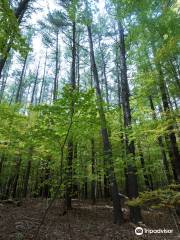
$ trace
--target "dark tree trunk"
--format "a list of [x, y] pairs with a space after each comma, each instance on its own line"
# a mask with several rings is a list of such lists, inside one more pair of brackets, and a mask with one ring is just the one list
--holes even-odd
[[95, 153], [95, 146], [94, 139], [91, 139], [91, 151], [92, 157], [91, 155], [92, 161], [92, 175], [93, 179], [91, 183], [91, 195], [92, 203], [95, 204], [96, 200], [96, 188], [95, 173], [96, 166]]
[[111, 191], [113, 203], [114, 215], [114, 223], [121, 224], [123, 221], [123, 215], [122, 211], [119, 197], [117, 184], [115, 176], [114, 171], [112, 156], [112, 152], [111, 145], [109, 139], [108, 132], [106, 124], [106, 120], [103, 105], [103, 101], [101, 93], [99, 80], [98, 73], [95, 60], [94, 53], [93, 43], [92, 39], [91, 26], [87, 26], [88, 33], [89, 39], [90, 51], [91, 63], [93, 74], [96, 91], [97, 99], [98, 110], [99, 112], [101, 124], [101, 131], [103, 143], [104, 160], [108, 163], [108, 176], [110, 181], [111, 187]]
[[10, 195], [11, 187], [13, 183], [13, 176], [10, 176], [8, 179], [6, 186], [5, 195], [5, 199], [8, 199]]
[[[167, 130], [169, 130], [170, 133], [168, 134], [169, 138], [169, 147], [173, 155], [172, 162], [173, 162], [172, 164], [175, 169], [176, 175], [174, 176], [176, 181], [179, 182], [180, 182], [180, 156], [177, 144], [176, 137], [175, 132], [174, 134], [174, 129], [173, 125], [170, 125]], [[159, 75], [159, 87], [161, 94], [163, 106], [165, 112], [167, 116], [166, 115], [167, 120], [169, 116], [168, 116], [171, 112], [171, 110], [169, 106], [168, 98], [166, 92], [166, 86], [164, 81], [163, 74], [160, 64], [157, 63], [156, 66], [157, 71]]]
[[119, 57], [118, 54], [118, 50], [116, 47], [116, 53], [115, 66], [116, 70], [117, 84], [117, 91], [118, 89], [117, 93], [118, 99], [118, 105], [120, 110], [122, 107], [122, 101], [121, 97], [122, 93], [121, 84], [121, 78], [119, 73], [120, 73], [119, 59], [117, 58]]
[[24, 77], [25, 73], [26, 66], [27, 60], [28, 55], [27, 54], [24, 60], [23, 67], [21, 73], [20, 79], [18, 85], [17, 93], [16, 94], [15, 101], [16, 103], [21, 102], [21, 96], [20, 98], [21, 94], [21, 93], [23, 82]]
[[16, 161], [16, 165], [15, 174], [12, 190], [12, 197], [15, 198], [16, 198], [16, 194], [18, 182], [20, 169], [21, 163], [21, 157], [18, 157]]
[[101, 176], [99, 176], [97, 182], [97, 197], [101, 199], [103, 198], [103, 192], [102, 187]]
[[14, 13], [17, 19], [18, 19], [18, 23], [20, 24], [25, 13], [28, 7], [28, 5], [30, 1], [31, 0], [21, 0], [19, 4]]
[[[121, 77], [122, 97], [122, 103], [124, 118], [124, 127], [127, 128], [131, 128], [131, 112], [129, 100], [130, 95], [127, 75], [126, 54], [124, 35], [124, 30], [122, 25], [120, 21], [119, 20], [118, 24], [120, 43], [120, 53], [121, 73]], [[130, 163], [129, 159], [126, 160], [128, 160], [127, 165], [126, 174], [126, 182], [127, 194], [130, 199], [138, 197], [139, 193], [138, 192], [138, 187], [136, 171], [135, 164], [131, 163]], [[129, 135], [125, 134], [126, 148], [127, 157], [129, 158], [133, 158], [134, 160], [135, 154], [135, 150], [134, 143], [133, 141], [129, 141], [128, 136]], [[132, 222], [136, 223], [141, 220], [141, 212], [139, 207], [130, 207], [130, 218]]]
[[4, 67], [9, 53], [11, 48], [11, 45], [7, 43], [8, 45], [6, 49], [6, 54], [2, 59], [0, 56], [0, 80], [2, 76], [2, 72]]
[[3, 164], [5, 160], [5, 154], [2, 154], [0, 160], [0, 193], [4, 192], [3, 191], [2, 180], [1, 172], [2, 174]]
[[[31, 0], [21, 0], [17, 8], [15, 9], [14, 13], [17, 19], [19, 24], [20, 24], [26, 11], [28, 7], [28, 5], [30, 1]], [[8, 38], [7, 41], [5, 45], [5, 53], [6, 53], [4, 57], [0, 59], [0, 79], [1, 77], [2, 71], [7, 59], [9, 53], [13, 42], [11, 40], [9, 44], [8, 42]]]
[[[141, 164], [143, 171], [144, 172], [146, 171], [145, 166], [146, 168], [145, 163], [145, 162], [141, 146], [140, 147], [140, 143], [138, 146], [140, 159], [141, 163]], [[149, 181], [150, 178], [149, 177], [147, 174], [147, 173], [143, 173], [145, 185], [148, 191], [149, 189], [151, 190], [154, 188], [152, 187], [150, 182]]]
[[[72, 205], [71, 201], [72, 195], [72, 173], [73, 155], [73, 137], [71, 134], [68, 141], [68, 145], [67, 164], [67, 177], [66, 196], [66, 206], [67, 210], [68, 210], [72, 209]], [[76, 88], [76, 22], [73, 22], [72, 31], [73, 36], [72, 49], [72, 57], [71, 76], [71, 82], [70, 84], [73, 92]], [[71, 118], [73, 118], [74, 112], [74, 99], [72, 99], [71, 114]]]
[[66, 192], [66, 206], [67, 210], [71, 210], [72, 208], [71, 197], [72, 199], [72, 169], [73, 153], [73, 141], [69, 140], [68, 143], [68, 148], [67, 165], [68, 165], [67, 168], [67, 175]]
[[99, 35], [98, 37], [99, 43], [99, 47], [101, 55], [102, 69], [102, 77], [104, 78], [105, 92], [106, 100], [106, 102], [109, 106], [109, 93], [108, 84], [106, 70], [106, 63], [104, 54], [101, 44], [101, 39]]
[[0, 159], [0, 176], [2, 171], [3, 166], [4, 158], [5, 160], [4, 154], [3, 154]]
[[169, 63], [171, 67], [173, 75], [174, 75], [174, 78], [177, 86], [180, 90], [180, 77], [178, 73], [178, 71], [175, 66], [172, 60], [169, 60]]
[[32, 148], [30, 148], [29, 153], [29, 159], [27, 164], [25, 176], [24, 181], [24, 182], [23, 197], [26, 198], [28, 190], [28, 186], [30, 174], [32, 161]]
[[86, 200], [88, 197], [88, 186], [87, 177], [85, 177], [84, 182], [84, 199]]
[[4, 93], [6, 86], [7, 81], [9, 74], [9, 72], [11, 64], [12, 58], [12, 54], [11, 54], [3, 70], [3, 75], [1, 83], [0, 96], [0, 104], [3, 98]]
[[47, 199], [48, 198], [50, 197], [50, 183], [49, 185], [50, 173], [49, 163], [48, 161], [45, 171], [44, 180], [45, 182], [43, 190], [43, 197]]

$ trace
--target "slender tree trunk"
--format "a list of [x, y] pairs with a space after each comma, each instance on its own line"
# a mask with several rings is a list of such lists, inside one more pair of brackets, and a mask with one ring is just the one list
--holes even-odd
[[18, 87], [16, 95], [15, 100], [16, 103], [21, 102], [21, 100], [20, 95], [22, 94], [20, 94], [22, 89], [23, 81], [25, 73], [26, 66], [28, 55], [29, 54], [27, 54], [24, 60], [23, 67], [21, 72], [20, 81], [19, 79]]
[[50, 197], [50, 190], [49, 192], [50, 188], [49, 180], [50, 178], [50, 169], [49, 165], [51, 160], [51, 157], [49, 156], [46, 163], [44, 178], [45, 184], [44, 183], [43, 194], [43, 198], [44, 196], [47, 200], [48, 197]]
[[[173, 155], [173, 159], [172, 160], [173, 164], [172, 164], [175, 168], [176, 175], [174, 176], [176, 181], [179, 182], [180, 180], [180, 156], [177, 144], [176, 137], [175, 132], [174, 134], [174, 129], [173, 125], [169, 125], [168, 129], [170, 133], [168, 134], [169, 138], [169, 148], [170, 148]], [[159, 63], [156, 63], [156, 68], [159, 75], [159, 87], [161, 94], [163, 106], [166, 116], [167, 120], [169, 118], [169, 114], [171, 114], [171, 110], [169, 106], [168, 99], [166, 92], [166, 86], [164, 81], [163, 74], [161, 67]]]
[[96, 200], [96, 188], [95, 173], [96, 166], [95, 153], [95, 145], [93, 137], [91, 140], [91, 151], [92, 157], [91, 155], [92, 161], [92, 175], [93, 179], [91, 183], [91, 195], [92, 203], [95, 204]]
[[28, 190], [28, 186], [30, 174], [32, 161], [32, 148], [30, 148], [29, 151], [29, 159], [27, 164], [25, 176], [24, 181], [24, 182], [23, 197], [26, 198]]
[[174, 65], [173, 61], [171, 60], [169, 60], [169, 63], [171, 67], [172, 71], [176, 84], [179, 89], [180, 89], [180, 77], [178, 73], [178, 71]]
[[5, 160], [5, 156], [4, 152], [1, 156], [0, 161], [0, 193], [4, 192], [3, 191], [2, 180], [1, 172], [2, 174], [3, 164]]
[[[138, 145], [139, 154], [140, 158], [141, 164], [143, 171], [144, 172], [146, 171], [145, 166], [146, 168], [145, 163], [145, 162], [142, 149], [139, 143]], [[149, 180], [150, 179], [148, 175], [147, 174], [147, 173], [143, 173], [145, 186], [146, 186], [147, 190], [151, 189], [152, 191], [153, 187], [152, 188], [151, 184]]]
[[31, 98], [31, 102], [29, 103], [33, 104], [35, 99], [35, 94], [38, 81], [39, 71], [40, 65], [40, 61], [39, 59], [39, 64], [38, 65], [35, 79], [32, 92]]
[[[170, 173], [168, 161], [165, 150], [164, 149], [163, 141], [162, 136], [159, 136], [158, 138], [158, 142], [161, 152], [163, 160], [163, 163], [165, 168], [166, 176], [169, 184], [170, 183], [172, 182], [172, 178]], [[155, 111], [155, 109], [153, 101], [152, 96], [149, 96], [149, 100], [151, 109], [152, 111], [154, 121], [155, 120], [157, 119]]]
[[[66, 206], [67, 210], [68, 210], [72, 209], [72, 205], [71, 201], [72, 195], [72, 173], [73, 155], [73, 138], [72, 133], [69, 137], [68, 143], [68, 147], [67, 166], [67, 177], [66, 196]], [[75, 91], [76, 87], [76, 22], [73, 22], [72, 31], [73, 35], [72, 50], [72, 58], [71, 75], [71, 85], [72, 91]], [[72, 99], [71, 114], [71, 118], [73, 117], [74, 113], [74, 99]]]
[[3, 70], [3, 75], [1, 83], [0, 96], [0, 104], [3, 98], [4, 93], [6, 86], [7, 81], [9, 74], [9, 72], [11, 64], [12, 59], [12, 55], [11, 53], [9, 59], [6, 64], [6, 65]]
[[0, 57], [0, 80], [2, 76], [3, 67], [4, 68], [7, 58], [11, 48], [11, 45], [8, 43], [7, 42], [8, 46], [6, 48], [6, 53], [7, 53], [4, 57]]
[[100, 36], [98, 36], [99, 44], [99, 46], [101, 54], [102, 70], [104, 80], [105, 88], [106, 103], [109, 105], [109, 93], [108, 84], [106, 70], [106, 65], [104, 53], [101, 45], [101, 41]]
[[9, 176], [6, 186], [5, 193], [5, 199], [8, 199], [10, 194], [12, 183], [13, 185], [13, 176]]
[[71, 201], [72, 197], [72, 170], [73, 154], [73, 143], [72, 139], [69, 139], [68, 144], [68, 148], [67, 165], [68, 165], [67, 168], [67, 175], [66, 192], [66, 206], [67, 210], [71, 210], [72, 209], [72, 205]]
[[58, 84], [59, 68], [59, 32], [57, 32], [56, 37], [56, 63], [55, 76], [54, 81], [53, 96], [53, 101], [57, 100], [58, 88]]
[[116, 179], [114, 172], [113, 162], [112, 157], [112, 152], [111, 145], [109, 139], [108, 132], [106, 124], [106, 120], [103, 106], [103, 102], [100, 87], [99, 79], [94, 54], [93, 43], [92, 39], [91, 26], [87, 26], [88, 33], [89, 39], [90, 50], [91, 62], [96, 91], [97, 99], [98, 110], [99, 112], [101, 124], [101, 131], [103, 143], [103, 149], [105, 162], [106, 160], [108, 164], [108, 171], [109, 177], [108, 175], [111, 185], [111, 190], [113, 203], [114, 215], [114, 223], [115, 223], [119, 224], [123, 222], [123, 215], [122, 211], [119, 197], [118, 193], [118, 189]]
[[117, 88], [118, 102], [119, 109], [123, 108], [122, 107], [122, 103], [121, 94], [122, 96], [121, 82], [120, 73], [119, 75], [120, 70], [118, 56], [118, 49], [116, 49], [116, 56], [115, 63], [117, 79]]
[[13, 185], [12, 192], [12, 197], [15, 198], [16, 198], [17, 187], [18, 183], [19, 175], [21, 163], [21, 157], [18, 157], [16, 161], [16, 165], [15, 174]]
[[[120, 41], [120, 54], [121, 72], [121, 76], [122, 98], [122, 103], [124, 118], [124, 127], [130, 129], [131, 127], [131, 112], [129, 100], [130, 95], [127, 75], [126, 54], [124, 35], [124, 30], [122, 25], [120, 21], [119, 20], [118, 25]], [[127, 194], [130, 199], [138, 197], [139, 193], [138, 192], [138, 187], [136, 171], [135, 164], [129, 159], [135, 157], [135, 148], [134, 143], [133, 141], [129, 141], [128, 135], [126, 134], [125, 133], [127, 163], [126, 176], [126, 180]], [[139, 207], [130, 207], [130, 218], [132, 222], [136, 223], [141, 220], [141, 212]]]
[[80, 85], [80, 50], [79, 46], [80, 38], [80, 32], [77, 37], [77, 47], [76, 48], [77, 50], [76, 63], [77, 61], [76, 66], [76, 74], [77, 84], [77, 88], [79, 91]]
[[39, 104], [43, 101], [43, 93], [45, 82], [46, 71], [47, 59], [47, 49], [46, 52], [45, 59], [44, 68], [43, 75], [41, 89], [40, 89]]
[[88, 186], [87, 177], [85, 177], [84, 180], [84, 198], [85, 200], [88, 199]]

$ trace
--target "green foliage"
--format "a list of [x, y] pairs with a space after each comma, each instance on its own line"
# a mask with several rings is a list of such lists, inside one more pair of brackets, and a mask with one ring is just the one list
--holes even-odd
[[18, 21], [12, 9], [10, 9], [9, 5], [7, 0], [1, 0], [0, 5], [0, 53], [2, 56], [6, 56], [7, 52], [7, 48], [8, 49], [10, 45], [15, 51], [19, 51], [22, 55], [25, 55], [28, 50], [28, 45], [27, 47], [26, 41], [24, 37], [22, 37], [19, 26]]
[[164, 189], [160, 189], [149, 192], [145, 192], [141, 193], [140, 194], [138, 198], [132, 200], [128, 200], [127, 204], [130, 206], [141, 206], [155, 208], [171, 209], [179, 205], [180, 205], [180, 195], [179, 191], [180, 185], [177, 185], [173, 184], [175, 185], [170, 185], [166, 188]]

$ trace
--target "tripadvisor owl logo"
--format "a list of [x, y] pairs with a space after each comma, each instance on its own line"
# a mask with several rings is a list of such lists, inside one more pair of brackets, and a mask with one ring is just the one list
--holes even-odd
[[173, 229], [149, 229], [140, 227], [136, 227], [135, 230], [135, 234], [139, 236], [143, 234], [171, 234], [173, 233]]
[[137, 234], [138, 236], [143, 234], [143, 228], [139, 227], [136, 227], [135, 232], [136, 236]]

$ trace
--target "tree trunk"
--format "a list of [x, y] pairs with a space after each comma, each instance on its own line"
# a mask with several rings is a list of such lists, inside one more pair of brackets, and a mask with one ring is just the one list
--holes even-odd
[[[170, 125], [167, 130], [171, 133], [168, 134], [169, 138], [169, 142], [168, 147], [170, 148], [173, 155], [173, 159], [172, 160], [173, 164], [172, 164], [175, 169], [174, 170], [176, 173], [175, 178], [176, 182], [180, 182], [180, 156], [178, 148], [175, 134], [173, 125]], [[159, 63], [157, 63], [156, 66], [157, 71], [159, 75], [159, 87], [161, 94], [163, 106], [166, 115], [167, 120], [169, 116], [167, 115], [171, 114], [171, 110], [169, 106], [168, 99], [166, 92], [166, 88], [161, 67]]]
[[[120, 21], [118, 21], [118, 26], [120, 42], [120, 54], [121, 72], [121, 76], [122, 98], [122, 103], [124, 119], [124, 126], [127, 130], [131, 128], [131, 112], [129, 100], [130, 95], [127, 75], [126, 54], [124, 35], [124, 30], [122, 25]], [[127, 134], [125, 134], [126, 150], [126, 154], [128, 159], [126, 173], [126, 182], [127, 194], [130, 199], [138, 197], [139, 193], [138, 192], [138, 187], [136, 171], [135, 164], [132, 163], [131, 159], [132, 157], [134, 161], [135, 153], [135, 149], [134, 142], [132, 141], [130, 142]], [[139, 207], [130, 207], [130, 218], [132, 222], [137, 223], [137, 222], [141, 221], [141, 212]]]
[[119, 197], [117, 184], [115, 176], [114, 171], [112, 156], [112, 152], [111, 145], [109, 139], [108, 132], [106, 124], [106, 120], [103, 106], [103, 102], [100, 87], [99, 79], [94, 54], [93, 43], [92, 39], [91, 26], [87, 26], [89, 41], [90, 51], [91, 63], [96, 90], [97, 100], [97, 104], [100, 117], [101, 127], [101, 131], [103, 143], [104, 160], [108, 163], [108, 171], [109, 177], [108, 175], [111, 185], [111, 191], [113, 203], [114, 215], [114, 223], [121, 224], [123, 221], [123, 215], [122, 211]]
[[106, 64], [103, 50], [101, 44], [101, 40], [99, 35], [98, 34], [99, 47], [101, 55], [102, 69], [103, 76], [104, 80], [105, 90], [106, 102], [109, 106], [109, 93], [108, 84], [106, 70]]
[[96, 163], [95, 156], [95, 145], [93, 137], [91, 140], [91, 151], [92, 157], [91, 155], [92, 161], [92, 175], [93, 179], [91, 183], [91, 196], [92, 204], [95, 204], [96, 200], [96, 188], [95, 173], [96, 165], [95, 167]]
[[43, 198], [44, 196], [47, 200], [48, 197], [50, 197], [50, 190], [49, 192], [50, 188], [49, 180], [50, 178], [50, 169], [49, 165], [50, 163], [51, 157], [49, 156], [46, 163], [44, 178], [45, 184], [44, 183], [43, 194]]
[[[164, 149], [163, 141], [162, 136], [159, 136], [158, 138], [158, 142], [161, 152], [163, 160], [164, 168], [165, 168], [166, 176], [169, 184], [170, 183], [172, 182], [172, 178], [170, 173], [168, 161], [165, 150]], [[153, 117], [153, 119], [155, 120], [157, 119], [155, 111], [155, 109], [153, 101], [152, 96], [149, 96], [150, 106], [152, 111]]]
[[1, 175], [3, 167], [3, 164], [5, 160], [5, 155], [3, 152], [0, 159], [0, 193], [4, 192], [3, 191], [2, 186], [3, 188], [2, 183], [2, 176]]
[[67, 165], [67, 174], [66, 191], [66, 206], [67, 210], [71, 210], [72, 208], [71, 197], [72, 199], [72, 169], [73, 153], [73, 141], [71, 141], [71, 138], [68, 142], [68, 148]]
[[44, 89], [45, 81], [46, 72], [47, 58], [47, 49], [46, 52], [45, 59], [44, 68], [43, 75], [41, 89], [40, 89], [39, 104], [42, 102], [43, 102], [43, 95], [44, 91], [43, 93]]
[[28, 186], [30, 174], [32, 161], [32, 148], [30, 148], [29, 153], [29, 159], [28, 161], [25, 175], [24, 182], [23, 197], [26, 198], [28, 189]]
[[[21, 0], [17, 8], [15, 9], [14, 13], [17, 19], [19, 24], [20, 24], [27, 9], [28, 7], [28, 3], [29, 5], [30, 0]], [[10, 51], [12, 44], [12, 40], [9, 44], [7, 41], [5, 48], [5, 55], [4, 57], [0, 59], [0, 79], [1, 77], [2, 71], [5, 64]]]
[[[71, 135], [69, 136], [68, 145], [67, 164], [67, 177], [66, 196], [66, 206], [67, 210], [68, 210], [72, 209], [72, 205], [71, 201], [72, 195], [72, 173], [73, 155], [73, 136]], [[76, 22], [73, 22], [72, 31], [73, 35], [72, 50], [72, 57], [71, 76], [71, 82], [70, 84], [73, 92], [76, 88]], [[72, 99], [71, 114], [71, 118], [73, 117], [74, 113], [74, 99]]]
[[[143, 171], [143, 172], [147, 171], [145, 169], [145, 162], [142, 149], [139, 143], [138, 147], [139, 153], [141, 164]], [[149, 189], [151, 190], [154, 188], [152, 187], [150, 182], [149, 179], [150, 179], [148, 175], [146, 174], [148, 173], [145, 173], [143, 174], [144, 178], [144, 182], [147, 189], [148, 191]]]
[[5, 199], [8, 199], [10, 194], [12, 183], [13, 185], [13, 176], [9, 176], [6, 186], [5, 193]]
[[3, 75], [1, 83], [0, 96], [0, 104], [2, 101], [3, 97], [6, 86], [7, 81], [9, 74], [9, 72], [11, 64], [12, 58], [12, 54], [11, 54], [8, 61], [7, 62], [3, 70]]
[[21, 163], [21, 157], [18, 157], [16, 161], [16, 165], [15, 174], [13, 185], [12, 192], [12, 197], [15, 198], [16, 198], [17, 185], [18, 185], [19, 174]]
[[27, 54], [24, 60], [23, 68], [22, 69], [20, 79], [18, 85], [17, 93], [16, 94], [15, 101], [16, 103], [21, 102], [20, 96], [21, 94], [20, 95], [22, 88], [24, 75], [25, 73], [26, 66], [28, 55], [29, 54]]
[[56, 61], [55, 76], [54, 81], [53, 96], [53, 101], [57, 100], [58, 88], [58, 84], [59, 68], [59, 32], [57, 32], [56, 37]]
[[35, 99], [36, 85], [37, 87], [39, 72], [40, 65], [40, 61], [39, 59], [39, 64], [38, 65], [35, 79], [32, 92], [31, 101], [30, 103], [33, 104]]
[[77, 86], [78, 91], [80, 88], [80, 49], [79, 45], [80, 39], [80, 32], [77, 37], [77, 52], [76, 56], [77, 54], [76, 59], [76, 72]]

